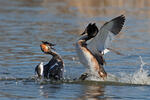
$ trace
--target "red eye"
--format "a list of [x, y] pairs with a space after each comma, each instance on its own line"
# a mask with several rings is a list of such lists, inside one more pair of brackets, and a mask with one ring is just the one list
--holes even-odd
[[44, 52], [48, 52], [49, 50], [48, 46], [44, 44], [41, 44], [40, 46], [42, 51]]

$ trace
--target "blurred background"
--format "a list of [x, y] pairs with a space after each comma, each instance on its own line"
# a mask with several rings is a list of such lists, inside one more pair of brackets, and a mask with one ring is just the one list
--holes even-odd
[[[108, 53], [105, 57], [107, 64], [105, 68], [107, 72], [116, 75], [120, 75], [120, 73], [124, 73], [128, 74], [133, 73], [139, 68], [141, 63], [138, 56], [142, 56], [143, 60], [148, 64], [143, 68], [149, 70], [150, 41], [150, 0], [0, 0], [0, 76], [1, 80], [0, 85], [0, 99], [7, 100], [11, 98], [18, 99], [39, 99], [47, 98], [60, 99], [76, 99], [81, 100], [92, 96], [93, 100], [97, 100], [102, 98], [102, 100], [123, 99], [123, 98], [130, 99], [136, 99], [136, 97], [149, 100], [149, 94], [142, 94], [145, 93], [149, 93], [149, 87], [142, 87], [142, 90], [136, 87], [132, 90], [130, 90], [130, 86], [117, 87], [113, 86], [80, 84], [50, 84], [42, 85], [38, 83], [25, 81], [26, 82], [17, 80], [17, 78], [26, 78], [31, 77], [34, 73], [34, 69], [37, 64], [42, 61], [46, 64], [51, 58], [51, 56], [43, 54], [40, 49], [40, 44], [42, 40], [48, 41], [57, 44], [55, 48], [62, 57], [64, 61], [65, 65], [65, 78], [73, 79], [79, 77], [81, 73], [85, 72], [85, 67], [80, 63], [76, 55], [75, 48], [75, 42], [79, 39], [80, 35], [84, 30], [87, 25], [91, 22], [95, 22], [99, 28], [107, 21], [122, 14], [126, 16], [126, 21], [124, 26], [119, 37], [112, 43], [112, 48], [113, 48], [122, 53], [126, 56], [120, 56], [113, 53]], [[8, 80], [11, 78], [16, 78], [16, 80]], [[95, 90], [94, 92], [93, 87]], [[126, 94], [125, 96], [124, 91]]]

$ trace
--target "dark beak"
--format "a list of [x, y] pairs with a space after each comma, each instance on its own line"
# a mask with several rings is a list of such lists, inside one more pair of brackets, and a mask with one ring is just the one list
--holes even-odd
[[56, 50], [55, 48], [51, 47], [51, 49]]
[[86, 34], [85, 30], [82, 34], [79, 35], [83, 35]]
[[57, 44], [54, 44], [50, 43], [50, 46], [55, 46]]
[[43, 44], [46, 44], [50, 46], [55, 46], [57, 44], [50, 43], [46, 41], [42, 41]]

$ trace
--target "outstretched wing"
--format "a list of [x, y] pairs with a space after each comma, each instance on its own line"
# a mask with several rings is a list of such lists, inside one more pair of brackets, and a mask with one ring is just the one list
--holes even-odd
[[119, 33], [121, 30], [124, 24], [125, 20], [125, 16], [124, 15], [120, 15], [122, 16], [119, 16], [113, 19], [108, 22], [105, 23], [100, 29], [99, 33], [88, 43], [88, 47], [93, 54], [98, 54], [99, 52], [101, 53], [105, 51], [103, 50], [106, 50], [110, 45], [110, 44], [117, 34], [119, 34]]

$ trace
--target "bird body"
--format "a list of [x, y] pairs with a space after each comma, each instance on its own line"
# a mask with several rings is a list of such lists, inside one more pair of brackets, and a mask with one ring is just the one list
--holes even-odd
[[42, 42], [41, 46], [40, 44], [41, 49], [44, 53], [52, 56], [52, 59], [45, 65], [44, 66], [44, 77], [47, 78], [57, 80], [59, 80], [63, 78], [64, 64], [62, 59], [61, 56], [54, 51], [55, 49], [51, 46], [55, 46], [55, 44], [50, 43], [46, 41], [47, 42], [43, 41]]
[[[93, 24], [90, 23], [86, 28], [84, 32], [81, 34], [84, 36], [79, 39], [76, 44], [76, 48], [77, 54], [81, 63], [89, 69], [90, 74], [97, 76], [104, 78], [103, 79], [107, 77], [107, 73], [105, 71], [103, 67], [105, 63], [105, 61], [103, 57], [103, 55], [111, 50], [112, 49], [108, 49], [108, 48], [113, 39], [114, 40], [116, 35], [118, 35], [122, 28], [125, 21], [125, 17], [122, 15], [113, 19], [108, 22], [106, 22], [98, 31], [98, 29], [95, 23]], [[87, 43], [90, 39], [91, 41]], [[83, 34], [87, 34], [85, 35]]]
[[90, 50], [88, 49], [84, 43], [85, 43], [85, 40], [81, 40], [83, 39], [80, 40], [76, 43], [77, 53], [79, 55], [79, 59], [82, 64], [88, 68], [87, 72], [92, 73], [94, 76], [99, 77], [99, 76], [104, 78], [105, 76], [106, 78], [107, 74], [104, 69], [102, 65], [100, 63], [104, 63], [102, 56], [100, 58], [102, 62], [99, 63], [95, 56], [94, 56]]

